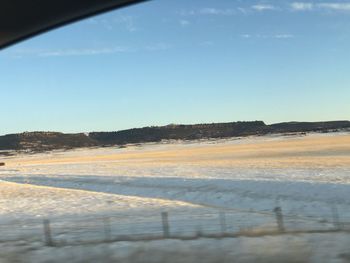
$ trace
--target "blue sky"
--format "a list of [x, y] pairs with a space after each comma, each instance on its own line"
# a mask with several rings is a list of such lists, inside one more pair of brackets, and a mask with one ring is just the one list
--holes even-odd
[[268, 123], [287, 121], [308, 121], [350, 119], [350, 1], [316, 1], [304, 2], [282, 1], [196, 0], [155, 0], [84, 20], [36, 37], [1, 51], [0, 56], [1, 98], [0, 108], [1, 118], [0, 134], [37, 130], [70, 132], [107, 131], [136, 127], [182, 123], [223, 122], [245, 120], [263, 120]]

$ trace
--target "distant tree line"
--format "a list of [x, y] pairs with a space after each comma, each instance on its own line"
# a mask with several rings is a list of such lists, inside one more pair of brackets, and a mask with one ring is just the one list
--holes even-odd
[[165, 126], [156, 126], [131, 129], [114, 132], [95, 132], [87, 133], [67, 134], [56, 132], [29, 132], [0, 136], [0, 150], [17, 150], [44, 151], [58, 149], [67, 149], [83, 147], [121, 145], [132, 143], [157, 142], [164, 140], [192, 140], [212, 138], [224, 138], [253, 135], [261, 135], [275, 133], [298, 133], [315, 131], [316, 132], [325, 132], [343, 129], [350, 128], [350, 121], [307, 122], [289, 122], [267, 125], [262, 121], [249, 121], [247, 122], [240, 122], [218, 123], [187, 125], [179, 125], [173, 124]]

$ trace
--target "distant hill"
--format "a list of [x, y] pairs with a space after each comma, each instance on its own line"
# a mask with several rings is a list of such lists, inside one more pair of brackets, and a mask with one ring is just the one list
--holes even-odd
[[278, 133], [285, 133], [320, 132], [327, 132], [337, 130], [350, 128], [350, 121], [307, 122], [286, 122], [267, 125], [262, 121], [251, 121], [247, 122], [237, 122], [185, 125], [179, 125], [173, 124], [165, 126], [158, 126], [138, 128], [131, 129], [114, 132], [93, 132], [86, 134], [82, 133], [72, 134], [67, 134], [56, 132], [29, 132], [0, 136], [0, 151], [12, 150], [45, 151], [59, 149], [67, 149], [83, 147], [101, 146], [122, 145], [130, 143], [157, 142], [163, 140], [191, 140], [211, 138], [223, 138], [253, 135], [260, 135]]
[[190, 140], [208, 138], [220, 138], [251, 135], [263, 133], [266, 126], [264, 122], [260, 121], [255, 121], [251, 122], [241, 122], [219, 123], [206, 124], [184, 125], [171, 125], [156, 127], [148, 127], [111, 132], [93, 132], [88, 135], [93, 139], [104, 144], [123, 144], [130, 143], [151, 142], [155, 142], [163, 140]]
[[328, 121], [326, 122], [288, 122], [280, 123], [269, 125], [270, 130], [274, 133], [295, 132], [300, 132], [321, 131], [327, 131], [348, 128], [349, 128], [350, 121]]
[[24, 132], [26, 133], [12, 134], [0, 136], [0, 150], [24, 150], [43, 151], [57, 149], [71, 148], [86, 147], [98, 145], [98, 143], [94, 141], [83, 133], [73, 134], [67, 134], [56, 132]]

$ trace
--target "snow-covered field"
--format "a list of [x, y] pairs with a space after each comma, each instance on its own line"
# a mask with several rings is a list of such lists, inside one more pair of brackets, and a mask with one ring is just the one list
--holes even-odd
[[219, 211], [235, 214], [235, 221], [240, 217], [257, 225], [266, 224], [267, 220], [260, 220], [259, 215], [273, 216], [272, 209], [277, 206], [281, 206], [285, 217], [308, 219], [312, 222], [330, 223], [334, 221], [334, 214], [336, 210], [340, 221], [350, 222], [350, 132], [341, 133], [297, 135], [284, 136], [277, 135], [189, 142], [169, 142], [129, 145], [125, 148], [112, 147], [63, 151], [28, 155], [22, 154], [1, 158], [7, 165], [0, 168], [0, 222], [29, 218], [84, 218], [93, 216], [158, 214], [162, 211], [169, 211], [171, 215], [186, 214], [215, 213]]
[[[331, 205], [336, 204], [344, 216], [349, 217], [350, 197], [350, 135], [345, 133], [334, 134], [311, 134], [307, 136], [269, 136], [195, 142], [179, 142], [154, 144], [134, 145], [124, 148], [117, 147], [63, 151], [31, 155], [20, 155], [4, 159], [6, 167], [0, 169], [0, 179], [4, 181], [22, 183], [26, 185], [10, 185], [23, 191], [25, 187], [42, 186], [49, 186], [54, 188], [41, 188], [37, 191], [54, 191], [56, 196], [59, 188], [65, 188], [61, 192], [65, 197], [59, 201], [55, 197], [55, 204], [49, 205], [52, 195], [42, 193], [42, 198], [33, 202], [19, 195], [16, 203], [14, 193], [6, 200], [7, 191], [2, 190], [1, 215], [14, 215], [26, 206], [26, 213], [38, 215], [42, 214], [35, 205], [40, 203], [39, 207], [54, 207], [50, 214], [71, 212], [81, 214], [84, 204], [88, 207], [87, 212], [97, 212], [122, 207], [155, 207], [154, 203], [170, 205], [175, 200], [174, 206], [178, 206], [178, 200], [183, 205], [192, 205], [260, 211], [271, 211], [278, 203], [286, 213], [309, 215], [318, 215], [329, 214]], [[116, 197], [126, 204], [109, 205]], [[100, 205], [103, 198], [108, 203], [108, 207]], [[12, 199], [11, 209], [4, 204]], [[76, 191], [72, 192], [68, 189], [86, 190], [90, 192]], [[79, 204], [77, 211], [74, 203]], [[97, 205], [94, 209], [92, 202]]]
[[[350, 242], [348, 234], [339, 233], [332, 234], [294, 235], [272, 236], [254, 238], [248, 237], [216, 239], [203, 239], [190, 241], [170, 240], [165, 240], [146, 242], [129, 242], [107, 243], [80, 246], [54, 247], [42, 247], [37, 244], [26, 244], [22, 242], [16, 246], [12, 244], [0, 244], [0, 263], [25, 262], [41, 263], [54, 262], [87, 263], [85, 262], [144, 263], [229, 263], [245, 263], [345, 263], [350, 261]], [[17, 247], [17, 253], [13, 253], [13, 247]]]

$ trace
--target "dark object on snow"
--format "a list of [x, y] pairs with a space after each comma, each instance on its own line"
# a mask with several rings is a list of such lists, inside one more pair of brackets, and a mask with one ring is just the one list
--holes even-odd
[[0, 162], [0, 166], [5, 166], [5, 163], [4, 162]]

